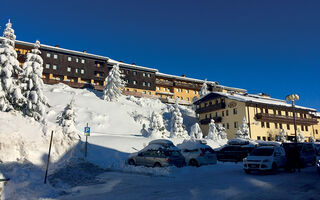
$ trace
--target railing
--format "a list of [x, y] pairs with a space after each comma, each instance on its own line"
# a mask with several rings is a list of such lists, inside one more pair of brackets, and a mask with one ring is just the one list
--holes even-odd
[[[292, 116], [279, 115], [264, 113], [257, 113], [255, 116], [257, 120], [261, 121], [265, 121], [279, 123], [289, 124], [293, 124], [294, 122], [294, 120]], [[308, 118], [300, 118], [296, 117], [296, 123], [302, 125], [314, 125], [318, 123], [316, 119]]]
[[193, 89], [200, 90], [201, 88], [201, 86], [194, 84], [193, 84], [189, 83], [191, 84], [180, 82], [175, 81], [174, 84], [176, 87], [180, 87], [189, 89]]
[[218, 110], [223, 109], [227, 106], [226, 105], [224, 102], [221, 102], [221, 103], [210, 105], [206, 107], [201, 108], [197, 108], [196, 111], [197, 114], [205, 113], [214, 111]]
[[156, 81], [156, 85], [169, 86], [173, 86], [173, 82], [171, 81], [157, 80]]
[[145, 94], [144, 94], [140, 92], [129, 91], [123, 90], [122, 94], [129, 96], [142, 97], [146, 98], [159, 99], [159, 97], [153, 95]]
[[[176, 103], [176, 99], [166, 98], [160, 98], [160, 99], [163, 103], [167, 103], [174, 104]], [[177, 103], [181, 105], [191, 105], [192, 103], [188, 101], [182, 100], [177, 100]]]
[[208, 118], [200, 120], [200, 124], [205, 125], [205, 124], [209, 124], [211, 121], [211, 119], [212, 119], [216, 122], [214, 123], [221, 123], [222, 121], [222, 117], [214, 117], [210, 118]]

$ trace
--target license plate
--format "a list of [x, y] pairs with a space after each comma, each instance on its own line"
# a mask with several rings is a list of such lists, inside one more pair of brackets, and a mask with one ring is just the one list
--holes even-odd
[[248, 165], [253, 168], [258, 168], [260, 166], [256, 164], [250, 164], [252, 165]]

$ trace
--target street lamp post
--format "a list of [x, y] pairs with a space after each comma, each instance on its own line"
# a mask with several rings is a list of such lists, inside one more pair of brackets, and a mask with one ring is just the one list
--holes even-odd
[[300, 99], [299, 95], [295, 94], [291, 94], [287, 96], [286, 95], [286, 100], [289, 101], [291, 101], [292, 105], [293, 113], [294, 124], [295, 138], [295, 143], [297, 143], [297, 129], [296, 125], [295, 110], [295, 101], [298, 101]]

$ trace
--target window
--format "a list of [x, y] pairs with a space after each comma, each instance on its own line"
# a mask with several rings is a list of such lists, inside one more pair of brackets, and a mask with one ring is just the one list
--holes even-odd
[[45, 65], [46, 69], [50, 69], [50, 64], [47, 64]]
[[176, 91], [179, 92], [179, 88], [177, 88]]
[[189, 97], [187, 97], [187, 101], [190, 101]]
[[194, 94], [196, 94], [196, 91], [193, 91]]
[[269, 114], [268, 113], [268, 108], [266, 108], [265, 111], [265, 113]]
[[83, 69], [81, 69], [81, 74], [84, 74], [85, 72], [85, 70]]
[[85, 64], [83, 63], [85, 63], [85, 59], [81, 59], [81, 63]]
[[261, 128], [264, 128], [265, 127], [264, 122], [261, 122]]
[[77, 58], [75, 59], [77, 63], [79, 62], [79, 58]]
[[318, 134], [318, 130], [316, 130], [316, 134]]
[[237, 113], [237, 108], [235, 108], [233, 109], [233, 113], [235, 116], [238, 112]]
[[301, 125], [301, 130], [304, 131], [304, 127], [305, 126]]
[[79, 71], [78, 67], [77, 69], [76, 67], [75, 72], [78, 73]]
[[284, 112], [286, 113], [286, 116], [290, 116], [289, 115], [288, 111]]
[[261, 140], [261, 136], [257, 136], [257, 140]]
[[279, 110], [278, 113], [278, 115], [281, 115], [281, 110]]
[[53, 65], [53, 70], [57, 70], [57, 65]]
[[238, 128], [238, 122], [234, 122], [234, 128]]
[[67, 71], [70, 72], [71, 72], [71, 67], [67, 67]]
[[146, 73], [143, 73], [143, 77], [147, 76], [146, 75]]
[[150, 79], [151, 75], [151, 74], [147, 74], [147, 75]]
[[141, 85], [146, 86], [146, 82], [142, 82], [144, 83]]
[[134, 76], [138, 74], [137, 73], [136, 71], [133, 71], [133, 74]]
[[268, 122], [266, 122], [266, 127], [269, 128], [270, 128], [270, 123]]
[[230, 115], [229, 114], [227, 109], [226, 112], [226, 116]]
[[72, 57], [69, 56], [68, 59], [68, 61], [72, 61]]
[[151, 87], [151, 83], [149, 81], [147, 84], [148, 87]]
[[228, 122], [227, 125], [227, 129], [231, 128], [230, 127]]
[[58, 59], [58, 55], [56, 54], [54, 54], [54, 59]]
[[183, 97], [181, 97], [181, 100], [183, 100]]
[[308, 131], [308, 126], [305, 126], [305, 130]]
[[278, 128], [278, 124], [277, 123], [274, 123], [275, 125], [276, 130]]
[[290, 130], [290, 126], [291, 125], [287, 124], [287, 130]]
[[224, 116], [224, 111], [222, 111], [222, 116]]
[[266, 137], [264, 135], [263, 137], [263, 141], [266, 141]]
[[280, 129], [283, 129], [283, 127], [281, 123], [279, 125]]
[[146, 91], [143, 91], [143, 94], [146, 94]]
[[45, 55], [49, 58], [52, 56], [50, 55], [52, 54], [48, 53]]
[[219, 112], [216, 112], [216, 117], [219, 117]]
[[208, 115], [206, 113], [205, 116], [206, 120], [208, 117]]
[[157, 87], [157, 90], [160, 90], [160, 87]]
[[151, 95], [151, 92], [149, 90], [148, 94]]
[[186, 93], [189, 93], [189, 90], [186, 90]]
[[134, 80], [133, 83], [135, 86], [137, 83], [137, 81]]

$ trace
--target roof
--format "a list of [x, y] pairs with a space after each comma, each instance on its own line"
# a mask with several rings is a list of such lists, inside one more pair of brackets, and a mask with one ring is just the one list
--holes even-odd
[[172, 75], [159, 72], [156, 72], [156, 76], [159, 76], [169, 78], [180, 80], [194, 82], [203, 84], [205, 81], [208, 84], [212, 85], [214, 87], [221, 88], [223, 89], [236, 91], [243, 92], [247, 92], [247, 90], [238, 88], [231, 87], [220, 85], [218, 82], [214, 81], [207, 81], [199, 79], [185, 77], [183, 76]]
[[[236, 93], [234, 94], [219, 92], [211, 92], [195, 101], [194, 104], [196, 104], [196, 105], [214, 98], [219, 97], [223, 97], [237, 101], [248, 103], [262, 104], [269, 105], [279, 106], [286, 107], [292, 107], [292, 105], [283, 100], [267, 97], [265, 97], [253, 94], [240, 94]], [[308, 110], [309, 111], [316, 112], [316, 109], [296, 105], [295, 107], [298, 109]]]
[[109, 58], [108, 61], [108, 63], [113, 64], [119, 64], [120, 66], [121, 68], [121, 66], [129, 68], [137, 69], [147, 71], [154, 72], [158, 72], [158, 70], [153, 68], [151, 68], [140, 66], [134, 64], [130, 64], [117, 61]]

